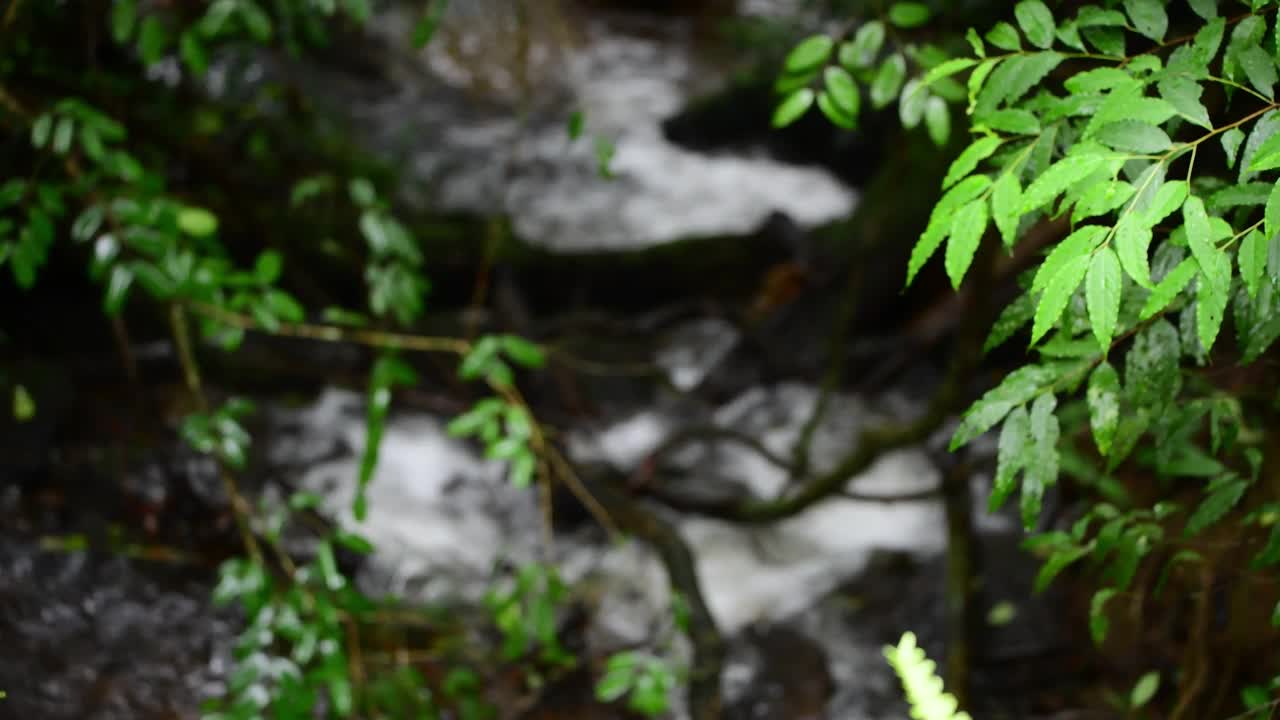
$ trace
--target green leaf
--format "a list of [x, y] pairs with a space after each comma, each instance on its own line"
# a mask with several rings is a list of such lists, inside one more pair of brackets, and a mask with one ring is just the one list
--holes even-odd
[[356, 205], [361, 208], [367, 209], [373, 206], [377, 200], [377, 192], [373, 185], [368, 179], [362, 177], [358, 177], [350, 180], [348, 187], [348, 191], [352, 201]]
[[1162, 184], [1154, 196], [1149, 207], [1145, 210], [1140, 220], [1147, 228], [1151, 228], [1183, 206], [1189, 192], [1189, 187], [1185, 181], [1177, 180]]
[[1039, 0], [1024, 0], [1015, 6], [1015, 16], [1020, 27], [1027, 38], [1032, 44], [1042, 49], [1047, 49], [1052, 45], [1055, 33], [1055, 25], [1052, 13], [1046, 5]]
[[1154, 316], [1165, 308], [1186, 286], [1195, 275], [1197, 271], [1197, 265], [1193, 259], [1187, 258], [1166, 275], [1154, 288], [1140, 313], [1140, 319], [1144, 321]]
[[986, 41], [999, 48], [1013, 52], [1021, 51], [1021, 42], [1016, 29], [1007, 22], [1001, 21], [996, 24], [985, 36]]
[[1206, 20], [1213, 20], [1218, 17], [1217, 6], [1217, 0], [1188, 0], [1188, 3], [1194, 12], [1202, 18]]
[[36, 118], [32, 125], [31, 134], [31, 142], [33, 147], [37, 149], [43, 149], [48, 143], [53, 130], [54, 119], [52, 115], [48, 114], [43, 114]]
[[145, 65], [150, 66], [162, 59], [170, 40], [168, 31], [157, 15], [148, 15], [142, 20], [138, 41], [138, 50], [140, 57]]
[[1056, 399], [1052, 393], [1045, 393], [1035, 399], [1030, 412], [1030, 429], [1032, 447], [1023, 480], [1020, 507], [1024, 527], [1029, 531], [1036, 525], [1041, 509], [1045, 490], [1057, 481], [1059, 462], [1057, 446], [1060, 436], [1059, 422], [1055, 413]]
[[1047, 51], [1024, 55], [1019, 55], [1006, 60], [993, 71], [990, 79], [984, 86], [978, 96], [975, 111], [975, 115], [982, 116], [993, 111], [1003, 103], [1013, 104], [1019, 100], [1028, 92], [1042, 82], [1047, 75], [1063, 61], [1064, 56], [1056, 52]]
[[909, 286], [918, 272], [942, 244], [951, 231], [952, 222], [958, 209], [977, 197], [991, 185], [991, 179], [984, 175], [975, 175], [967, 178], [957, 184], [940, 199], [933, 209], [926, 229], [914, 247], [909, 262], [906, 285]]
[[998, 443], [998, 456], [997, 469], [988, 501], [988, 511], [994, 513], [1000, 509], [1017, 486], [1016, 479], [1018, 474], [1026, 465], [1029, 455], [1031, 441], [1030, 426], [1030, 416], [1024, 406], [1018, 406], [1009, 413], [1004, 422]]
[[924, 109], [928, 95], [917, 91], [921, 85], [916, 78], [906, 81], [899, 97], [899, 119], [905, 129], [912, 129], [918, 126], [923, 118]]
[[32, 419], [35, 415], [37, 411], [36, 404], [24, 385], [19, 384], [14, 386], [12, 408], [12, 414], [14, 419], [20, 422], [26, 422]]
[[1006, 171], [996, 180], [991, 195], [993, 219], [1000, 232], [1004, 245], [1011, 248], [1016, 240], [1018, 225], [1022, 214], [1021, 210], [1022, 202], [1022, 189], [1015, 172]]
[[1100, 128], [1096, 136], [1099, 141], [1114, 149], [1142, 154], [1153, 154], [1160, 153], [1172, 147], [1172, 141], [1164, 131], [1154, 125], [1132, 120], [1123, 120], [1110, 123]]
[[923, 77], [921, 81], [921, 87], [925, 88], [943, 79], [976, 65], [978, 61], [971, 58], [960, 57], [947, 60], [931, 68]]
[[884, 60], [874, 78], [870, 88], [870, 98], [873, 106], [877, 109], [883, 108], [890, 104], [897, 96], [902, 86], [906, 73], [906, 63], [904, 57], [899, 53], [895, 53]]
[[1247, 487], [1247, 482], [1242, 479], [1234, 479], [1221, 484], [1216, 489], [1209, 493], [1188, 519], [1184, 532], [1188, 536], [1195, 535], [1216, 523], [1232, 509], [1241, 499]]
[[850, 118], [856, 119], [860, 109], [860, 94], [857, 86], [851, 74], [843, 68], [838, 66], [829, 66], [824, 73], [824, 82], [826, 91], [840, 110]]
[[1192, 79], [1182, 76], [1170, 76], [1159, 80], [1158, 87], [1161, 97], [1174, 107], [1179, 115], [1190, 122], [1207, 129], [1212, 129], [1212, 123], [1207, 109], [1200, 100], [1203, 88]]
[[1120, 27], [1086, 26], [1081, 23], [1081, 33], [1092, 45], [1105, 54], [1117, 58], [1123, 58], [1126, 54], [1125, 34]]
[[828, 91], [824, 90], [817, 95], [816, 105], [825, 117], [836, 126], [849, 130], [856, 129], [856, 120], [837, 104]]
[[1097, 182], [1086, 188], [1074, 205], [1072, 213], [1072, 222], [1076, 223], [1089, 218], [1109, 214], [1122, 206], [1130, 200], [1136, 192], [1136, 188], [1130, 183], [1122, 181]]
[[804, 87], [793, 92], [784, 99], [777, 107], [772, 117], [772, 123], [774, 128], [783, 128], [793, 123], [805, 114], [813, 104], [816, 96], [812, 88]]
[[1192, 253], [1200, 267], [1202, 276], [1210, 283], [1225, 291], [1229, 285], [1230, 275], [1230, 264], [1226, 262], [1226, 276], [1222, 273], [1223, 264], [1226, 260], [1225, 253], [1215, 245], [1212, 239], [1210, 222], [1202, 200], [1195, 196], [1191, 196], [1184, 202], [1183, 212], [1187, 241]]
[[1086, 398], [1090, 414], [1090, 428], [1100, 454], [1105, 457], [1109, 454], [1120, 421], [1120, 394], [1121, 386], [1118, 373], [1110, 363], [1103, 361], [1090, 375]]
[[104, 301], [104, 311], [109, 315], [115, 316], [122, 308], [134, 280], [134, 274], [128, 265], [118, 264], [113, 267], [109, 276]]
[[1260, 92], [1269, 98], [1273, 97], [1275, 83], [1277, 82], [1277, 74], [1275, 62], [1271, 55], [1256, 45], [1252, 45], [1238, 52], [1237, 57], [1251, 84]]
[[268, 285], [274, 283], [279, 277], [283, 268], [283, 258], [279, 252], [272, 250], [266, 250], [259, 255], [255, 263], [254, 274], [260, 283]]
[[623, 697], [631, 690], [636, 674], [636, 667], [632, 665], [610, 668], [597, 684], [595, 690], [596, 700], [607, 703], [613, 702]]
[[1084, 279], [1089, 268], [1091, 259], [1089, 255], [1081, 255], [1066, 262], [1047, 282], [1034, 319], [1031, 341], [1032, 346], [1053, 327], [1070, 301], [1071, 297]]
[[965, 38], [969, 43], [974, 52], [974, 54], [980, 58], [986, 58], [985, 44], [982, 39], [974, 28], [971, 27], [966, 30]]
[[1086, 297], [1088, 313], [1094, 334], [1104, 351], [1109, 348], [1116, 326], [1120, 308], [1122, 272], [1118, 258], [1111, 248], [1105, 247], [1094, 254], [1089, 267], [1086, 282]]
[[1139, 82], [1125, 71], [1112, 67], [1100, 67], [1078, 73], [1064, 81], [1064, 85], [1068, 91], [1074, 94], [1085, 94], [1090, 95], [1127, 89], [1135, 91], [1141, 88]]
[[788, 55], [783, 64], [787, 73], [802, 73], [811, 70], [824, 63], [829, 59], [834, 48], [834, 41], [828, 36], [823, 34], [808, 37], [799, 43]]
[[202, 76], [206, 74], [209, 65], [208, 54], [198, 33], [191, 28], [179, 35], [179, 53], [190, 74], [197, 76]]
[[1137, 335], [1133, 344], [1126, 356], [1126, 395], [1139, 407], [1160, 406], [1173, 400], [1181, 385], [1180, 365], [1181, 345], [1178, 330], [1165, 319], [1157, 319]]
[[994, 130], [1013, 134], [1030, 135], [1036, 135], [1040, 133], [1041, 127], [1038, 117], [1029, 111], [1020, 108], [999, 110], [982, 115], [980, 119], [981, 123]]
[[950, 447], [952, 451], [967, 444], [1001, 421], [1012, 409], [1032, 399], [1045, 387], [1055, 381], [1056, 375], [1054, 369], [1033, 365], [1026, 365], [1012, 372], [995, 388], [987, 392], [967, 410], [951, 440]]
[[946, 103], [942, 98], [935, 96], [930, 96], [925, 106], [924, 118], [927, 131], [934, 144], [939, 147], [945, 146], [950, 138], [951, 127], [950, 112]]
[[1102, 167], [1106, 160], [1103, 156], [1091, 154], [1065, 157], [1052, 165], [1029, 185], [1023, 195], [1022, 212], [1026, 213], [1035, 211], [1075, 184], [1085, 179]]
[[193, 237], [206, 237], [216, 233], [218, 226], [217, 217], [207, 210], [194, 207], [183, 207], [178, 211], [177, 220], [178, 227], [185, 233]]
[[1136, 30], [1141, 34], [1157, 42], [1162, 42], [1168, 27], [1168, 18], [1164, 6], [1163, 0], [1124, 0], [1124, 6]]
[[519, 364], [529, 368], [540, 368], [545, 365], [546, 359], [544, 351], [536, 344], [516, 335], [502, 335], [500, 340], [502, 351]]
[[917, 2], [897, 2], [889, 7], [888, 16], [891, 23], [898, 27], [910, 29], [918, 27], [927, 23], [931, 15], [929, 8], [925, 4]]
[[75, 120], [68, 116], [62, 116], [57, 123], [54, 132], [51, 147], [54, 152], [59, 155], [65, 155], [70, 148], [74, 136]]
[[840, 60], [842, 65], [851, 70], [868, 68], [873, 65], [884, 44], [886, 36], [886, 29], [883, 23], [877, 20], [863, 24], [855, 34], [852, 43], [846, 45], [848, 52], [842, 51]]
[[1198, 336], [1201, 347], [1206, 355], [1210, 352], [1221, 327], [1229, 296], [1229, 283], [1219, 285], [1203, 281], [1203, 274], [1202, 281], [1198, 283], [1196, 305], [1196, 315]]
[[[1266, 237], [1255, 229], [1246, 236], [1241, 243], [1237, 256], [1241, 278], [1245, 285], [1250, 299], [1256, 299], [1267, 266], [1268, 245]], [[1273, 198], [1280, 196], [1280, 185], [1277, 185], [1277, 190], [1273, 192]], [[1267, 209], [1270, 210], [1270, 202]], [[1272, 231], [1267, 232], [1272, 235]]]
[[987, 353], [1004, 343], [1016, 332], [1030, 321], [1034, 314], [1035, 307], [1030, 294], [1024, 293], [1016, 300], [1004, 308], [994, 324], [984, 344], [983, 353]]
[[957, 211], [953, 219], [945, 256], [946, 270], [954, 288], [958, 288], [971, 263], [986, 229], [988, 218], [987, 202], [983, 198], [970, 202]]
[[249, 34], [256, 42], [265, 44], [270, 41], [273, 31], [271, 18], [254, 0], [240, 0], [238, 5], [239, 15], [241, 20]]
[[1106, 603], [1116, 594], [1116, 588], [1104, 588], [1096, 591], [1091, 600], [1089, 623], [1091, 637], [1096, 645], [1101, 646], [1105, 640], [1109, 630], [1109, 619], [1105, 612]]
[[431, 0], [421, 19], [415, 24], [411, 40], [415, 49], [422, 49], [430, 42], [441, 22], [448, 4], [448, 0]]
[[1002, 139], [994, 136], [984, 136], [975, 141], [963, 151], [952, 163], [942, 183], [942, 188], [946, 189], [967, 176], [976, 168], [979, 163], [992, 155], [1002, 145]]
[[512, 458], [509, 473], [510, 482], [515, 488], [522, 489], [529, 487], [534, 479], [536, 467], [536, 459], [532, 452], [526, 450], [519, 452]]
[[113, 5], [111, 16], [111, 26], [112, 36], [115, 42], [122, 45], [128, 42], [132, 35], [137, 19], [137, 13], [136, 0], [116, 0]]
[[1044, 591], [1056, 576], [1072, 564], [1089, 554], [1089, 549], [1085, 547], [1076, 548], [1074, 547], [1056, 551], [1048, 558], [1038, 573], [1034, 583], [1034, 592], [1039, 593]]
[[1112, 92], [1098, 109], [1097, 113], [1091, 119], [1089, 127], [1091, 131], [1113, 122], [1124, 121], [1136, 121], [1156, 125], [1161, 125], [1177, 114], [1177, 109], [1170, 103], [1164, 99], [1123, 92]]
[[1048, 285], [1051, 279], [1069, 262], [1083, 256], [1088, 256], [1104, 238], [1108, 228], [1096, 225], [1084, 225], [1069, 235], [1054, 248], [1042, 263], [1033, 280], [1031, 293], [1041, 293]]

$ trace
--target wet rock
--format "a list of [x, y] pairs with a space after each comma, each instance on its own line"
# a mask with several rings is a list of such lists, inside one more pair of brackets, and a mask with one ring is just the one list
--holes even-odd
[[784, 624], [750, 627], [733, 644], [730, 650], [729, 666], [737, 664], [738, 678], [729, 677], [727, 693], [738, 696], [730, 702], [726, 712], [726, 720], [816, 720], [827, 717], [827, 704], [834, 691], [834, 681], [829, 669], [827, 656], [821, 645], [805, 634]]

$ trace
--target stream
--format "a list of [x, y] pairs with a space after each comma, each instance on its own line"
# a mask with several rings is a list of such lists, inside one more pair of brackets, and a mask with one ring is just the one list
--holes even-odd
[[[455, 2], [429, 49], [417, 54], [408, 46], [409, 10], [380, 14], [371, 42], [383, 49], [370, 75], [270, 60], [243, 70], [250, 77], [288, 76], [320, 104], [349, 121], [369, 148], [401, 166], [407, 201], [418, 207], [509, 213], [517, 235], [555, 250], [635, 248], [692, 236], [748, 234], [778, 212], [807, 228], [850, 215], [858, 194], [824, 169], [783, 164], [757, 149], [703, 155], [666, 139], [660, 124], [697, 96], [724, 84], [734, 68], [722, 49], [695, 40], [693, 23], [576, 8], [531, 18], [526, 36], [517, 32], [508, 2]], [[944, 512], [939, 498], [886, 503], [837, 498], [773, 527], [748, 529], [692, 516], [671, 518], [694, 552], [707, 603], [731, 646], [723, 680], [730, 717], [760, 719], [896, 720], [907, 717], [898, 686], [880, 651], [910, 628], [936, 657], [942, 646]], [[415, 410], [396, 411], [388, 421], [363, 525], [349, 517], [365, 433], [363, 395], [332, 387], [299, 407], [262, 402], [264, 458], [289, 476], [270, 479], [321, 493], [327, 516], [360, 531], [378, 547], [359, 577], [366, 588], [421, 601], [478, 602], [499, 566], [549, 560], [593, 598], [588, 642], [602, 652], [645, 641], [666, 614], [670, 599], [663, 567], [640, 543], [613, 544], [596, 528], [577, 528], [545, 547], [536, 493], [508, 486], [503, 467], [443, 432], [449, 418]], [[211, 572], [106, 552], [50, 547], [41, 537], [85, 524], [101, 528], [108, 520], [68, 517], [60, 500], [42, 500], [42, 470], [25, 467], [0, 497], [0, 511], [9, 519], [0, 530], [0, 687], [9, 691], [0, 716], [36, 720], [141, 720], [198, 717], [197, 704], [223, 689], [238, 620], [210, 605]], [[573, 459], [631, 474], [670, 433], [692, 424], [716, 424], [754, 435], [774, 452], [787, 456], [819, 396], [815, 385], [795, 382], [749, 387], [720, 404], [697, 403], [689, 393], [729, 364], [738, 339], [731, 327], [689, 324], [654, 355], [676, 390], [564, 429]], [[835, 394], [813, 439], [811, 466], [832, 467], [861, 428], [921, 414], [922, 388], [906, 383], [867, 395]], [[693, 445], [670, 460], [693, 492], [779, 494], [791, 481], [757, 454], [736, 446]], [[985, 513], [986, 476], [974, 477], [975, 520], [1004, 586], [983, 586], [984, 607], [1026, 594], [1035, 566], [1014, 552], [1017, 530], [1009, 517]], [[852, 484], [862, 493], [911, 494], [937, 486], [946, 431], [923, 445], [888, 454]], [[207, 466], [142, 460], [124, 464], [138, 494], [163, 507], [182, 484], [211, 482]], [[991, 630], [996, 644], [1017, 656], [1051, 651], [1058, 642], [1050, 628], [1046, 598], [1017, 608], [1018, 622]], [[1017, 671], [975, 681], [1006, 698], [1018, 696]], [[777, 2], [742, 2], [743, 13], [777, 13]], [[574, 111], [584, 112], [584, 133], [574, 140], [566, 129]], [[600, 148], [611, 148], [610, 179], [600, 177]], [[64, 495], [82, 491], [64, 482]]]

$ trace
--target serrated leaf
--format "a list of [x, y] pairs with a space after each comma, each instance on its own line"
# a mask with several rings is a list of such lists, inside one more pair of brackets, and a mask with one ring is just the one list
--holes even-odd
[[1149, 228], [1155, 226], [1184, 205], [1190, 188], [1185, 181], [1178, 180], [1168, 182], [1161, 185], [1154, 195], [1150, 204], [1143, 213], [1139, 221]]
[[1081, 34], [1096, 48], [1104, 54], [1117, 58], [1123, 58], [1126, 54], [1125, 32], [1120, 27], [1102, 26], [1087, 26], [1082, 25]]
[[1045, 490], [1057, 481], [1059, 462], [1057, 446], [1060, 435], [1060, 426], [1055, 412], [1057, 401], [1051, 392], [1036, 397], [1030, 412], [1030, 431], [1032, 448], [1023, 479], [1020, 508], [1024, 527], [1029, 530], [1033, 528], [1038, 520]]
[[784, 64], [787, 73], [802, 73], [810, 70], [826, 62], [829, 58], [834, 48], [834, 42], [831, 37], [823, 34], [808, 37], [796, 45], [785, 59]]
[[1104, 351], [1108, 348], [1115, 331], [1120, 308], [1122, 272], [1118, 258], [1108, 246], [1096, 252], [1091, 261], [1086, 280], [1086, 295], [1087, 307], [1093, 332]]
[[901, 89], [906, 73], [906, 63], [904, 58], [899, 52], [887, 57], [881, 65], [872, 81], [869, 94], [874, 108], [881, 109], [890, 104], [897, 96]]
[[[1275, 139], [1280, 131], [1280, 112], [1270, 111], [1257, 121], [1249, 133], [1240, 157], [1238, 182], [1246, 182], [1264, 165], [1275, 167], [1280, 160], [1280, 140]], [[1264, 153], [1262, 148], [1269, 145], [1270, 149]], [[1259, 162], [1266, 159], [1267, 163]]]
[[1019, 25], [1029, 42], [1042, 49], [1048, 49], [1053, 43], [1055, 32], [1055, 25], [1052, 13], [1046, 5], [1039, 0], [1024, 0], [1015, 6], [1015, 17]]
[[906, 285], [909, 286], [918, 272], [937, 250], [950, 232], [955, 213], [961, 207], [977, 197], [991, 185], [991, 179], [984, 175], [975, 175], [967, 178], [957, 184], [943, 196], [935, 206], [931, 214], [928, 226], [914, 247], [909, 262]]
[[1110, 363], [1103, 361], [1090, 375], [1086, 398], [1090, 413], [1090, 425], [1092, 434], [1100, 454], [1105, 457], [1110, 452], [1120, 420], [1120, 394], [1121, 386], [1118, 373]]
[[1163, 310], [1186, 286], [1195, 275], [1198, 269], [1195, 261], [1188, 257], [1166, 275], [1154, 288], [1140, 313], [1140, 319], [1145, 321]]
[[1138, 121], [1122, 120], [1102, 126], [1096, 133], [1097, 140], [1114, 149], [1142, 154], [1155, 154], [1168, 150], [1173, 144], [1168, 135], [1159, 127]]
[[772, 117], [772, 124], [774, 128], [783, 128], [793, 123], [805, 114], [815, 102], [815, 93], [811, 88], [805, 87], [797, 90], [788, 95], [776, 108]]
[[938, 81], [951, 76], [975, 65], [979, 62], [972, 58], [959, 57], [947, 60], [929, 69], [922, 79], [922, 87], [927, 87]]
[[984, 344], [983, 352], [986, 353], [1002, 344], [1018, 330], [1029, 322], [1034, 315], [1035, 305], [1030, 294], [1024, 293], [1016, 300], [1004, 308], [994, 324]]
[[1274, 97], [1274, 87], [1277, 80], [1277, 74], [1275, 62], [1271, 55], [1256, 45], [1252, 45], [1239, 51], [1237, 57], [1251, 84], [1260, 92], [1269, 98]]
[[1225, 156], [1228, 169], [1234, 167], [1240, 146], [1245, 141], [1245, 134], [1238, 128], [1233, 128], [1221, 134], [1221, 143]]
[[1071, 300], [1071, 297], [1084, 279], [1089, 268], [1091, 259], [1089, 255], [1081, 255], [1068, 261], [1048, 280], [1036, 311], [1030, 344], [1034, 345], [1040, 339], [1054, 326]]
[[952, 451], [967, 444], [1001, 421], [1014, 408], [1032, 399], [1046, 386], [1052, 383], [1057, 374], [1050, 368], [1033, 365], [1026, 365], [1014, 371], [1004, 378], [1000, 385], [986, 393], [967, 410], [951, 440], [950, 447]]
[[998, 443], [998, 454], [997, 469], [988, 501], [988, 511], [993, 513], [1000, 509], [1017, 486], [1016, 479], [1018, 474], [1026, 465], [1028, 459], [1031, 441], [1029, 414], [1024, 406], [1018, 406], [1009, 413], [1004, 422]]
[[974, 112], [978, 115], [985, 115], [994, 111], [1003, 103], [1013, 104], [1019, 100], [1028, 92], [1042, 82], [1047, 75], [1060, 65], [1064, 58], [1060, 53], [1050, 51], [1010, 57], [997, 67], [978, 95]]
[[1038, 135], [1041, 130], [1041, 125], [1036, 115], [1029, 111], [1019, 108], [995, 110], [980, 116], [980, 122], [991, 129], [1012, 134], [1029, 135]]
[[1136, 192], [1136, 188], [1131, 184], [1122, 180], [1096, 183], [1087, 188], [1075, 203], [1072, 214], [1072, 224], [1094, 217], [1111, 213], [1121, 207], [1131, 199]]
[[1015, 173], [1006, 171], [1000, 176], [994, 185], [991, 196], [994, 221], [1000, 232], [1005, 247], [1012, 247], [1016, 239], [1017, 231], [1021, 216], [1022, 196], [1022, 189]]
[[1069, 262], [1081, 256], [1088, 256], [1106, 235], [1107, 228], [1097, 225], [1085, 225], [1069, 235], [1054, 248], [1042, 263], [1033, 280], [1031, 288], [1031, 293], [1040, 293], [1046, 288], [1050, 280]]
[[1224, 252], [1215, 246], [1212, 237], [1212, 231], [1209, 219], [1202, 200], [1195, 196], [1189, 196], [1182, 207], [1188, 245], [1201, 270], [1202, 277], [1212, 284], [1226, 291], [1230, 278], [1230, 264], [1226, 262], [1226, 275], [1223, 274]]
[[889, 7], [888, 18], [893, 25], [906, 29], [915, 28], [925, 24], [929, 20], [931, 13], [929, 7], [922, 3], [916, 2], [897, 2]]
[[1176, 328], [1165, 319], [1157, 319], [1137, 335], [1133, 344], [1126, 356], [1125, 387], [1126, 394], [1138, 407], [1155, 406], [1159, 407], [1173, 399], [1181, 385], [1180, 365], [1181, 345], [1179, 334]]
[[1161, 79], [1158, 86], [1161, 97], [1174, 107], [1181, 117], [1203, 128], [1212, 129], [1212, 125], [1208, 111], [1200, 100], [1203, 89], [1198, 83], [1191, 79], [1183, 76], [1172, 76]]
[[954, 288], [958, 288], [972, 261], [987, 226], [988, 216], [987, 202], [983, 199], [978, 199], [968, 203], [957, 211], [953, 220], [945, 256], [946, 270]]
[[1045, 562], [1038, 573], [1034, 582], [1034, 592], [1038, 593], [1043, 592], [1060, 573], [1075, 562], [1089, 554], [1088, 548], [1083, 547], [1077, 548], [1073, 547], [1055, 551]]
[[1131, 93], [1113, 91], [1098, 109], [1090, 123], [1089, 128], [1095, 130], [1109, 123], [1121, 121], [1134, 121], [1147, 123], [1153, 125], [1161, 125], [1178, 113], [1176, 108], [1169, 102], [1161, 98], [1148, 97]]
[[1168, 27], [1168, 18], [1164, 7], [1163, 0], [1124, 0], [1124, 6], [1136, 30], [1141, 34], [1157, 42], [1162, 42]]
[[1206, 355], [1210, 352], [1222, 324], [1229, 296], [1229, 284], [1219, 285], [1203, 282], [1203, 275], [1197, 289], [1196, 310], [1197, 331], [1201, 347]]
[[1002, 144], [1002, 138], [991, 136], [984, 136], [975, 141], [964, 150], [951, 164], [942, 184], [943, 189], [947, 189], [972, 173], [979, 163], [992, 155]]
[[[1250, 299], [1256, 299], [1266, 269], [1268, 252], [1268, 244], [1264, 235], [1255, 229], [1246, 236], [1242, 242], [1237, 254], [1237, 258], [1241, 278], [1245, 285]], [[1280, 184], [1273, 193], [1273, 197], [1280, 196]]]
[[1253, 182], [1240, 185], [1229, 185], [1214, 193], [1207, 202], [1208, 209], [1212, 211], [1221, 211], [1244, 205], [1266, 205], [1273, 186], [1269, 183]]
[[1083, 180], [1102, 167], [1106, 159], [1102, 156], [1092, 154], [1065, 157], [1052, 165], [1029, 185], [1023, 195], [1021, 212], [1026, 213], [1035, 211], [1075, 184]]
[[1188, 519], [1184, 532], [1188, 536], [1195, 535], [1216, 523], [1232, 509], [1241, 500], [1247, 487], [1247, 482], [1242, 479], [1235, 479], [1222, 484], [1205, 498]]
[[1118, 68], [1112, 67], [1101, 67], [1077, 73], [1065, 81], [1064, 85], [1068, 91], [1074, 94], [1095, 94], [1114, 91], [1118, 89], [1129, 89], [1135, 92], [1141, 88], [1140, 83], [1128, 73]]

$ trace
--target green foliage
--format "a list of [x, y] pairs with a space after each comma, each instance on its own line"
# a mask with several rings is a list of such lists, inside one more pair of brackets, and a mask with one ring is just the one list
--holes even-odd
[[[1280, 295], [1280, 188], [1280, 118], [1274, 1], [1247, 2], [1229, 11], [1210, 0], [1189, 0], [1196, 21], [1177, 27], [1188, 15], [1158, 0], [1134, 0], [1058, 8], [1037, 0], [1022, 0], [1003, 23], [964, 35], [970, 52], [934, 51], [918, 79], [907, 80], [904, 61], [920, 57], [908, 34], [889, 36], [886, 23], [904, 28], [899, 9], [852, 28], [852, 38], [806, 39], [809, 48], [836, 48], [789, 68], [779, 83], [787, 122], [803, 114], [801, 93], [836, 94], [829, 79], [816, 91], [800, 70], [835, 59], [881, 108], [900, 91], [902, 125], [912, 127], [923, 114], [913, 95], [929, 87], [947, 102], [966, 102], [969, 139], [941, 181], [942, 193], [909, 259], [905, 282], [910, 286], [937, 253], [954, 287], [966, 281], [982, 243], [995, 233], [1011, 252], [1046, 220], [1060, 219], [1070, 229], [1045, 249], [1024, 293], [1002, 311], [984, 346], [989, 351], [1028, 329], [1028, 360], [967, 409], [951, 441], [954, 450], [999, 427], [999, 448], [990, 505], [997, 509], [1019, 490], [1026, 527], [1036, 526], [1045, 489], [1065, 474], [1098, 490], [1096, 499], [1070, 533], [1051, 531], [1032, 536], [1029, 547], [1045, 556], [1038, 589], [1077, 562], [1099, 578], [1089, 626], [1100, 643], [1108, 633], [1107, 600], [1128, 588], [1144, 559], [1166, 557], [1160, 586], [1175, 564], [1204, 562], [1194, 550], [1163, 551], [1172, 530], [1191, 538], [1232, 521], [1244, 533], [1266, 512], [1234, 520], [1249, 504], [1265, 448], [1260, 432], [1240, 434], [1253, 421], [1241, 400], [1196, 371], [1252, 363], [1280, 337], [1275, 304]], [[1136, 507], [1114, 475], [1121, 467], [1154, 475], [1161, 494], [1152, 507]], [[1160, 676], [1149, 673], [1133, 688], [1129, 704], [1134, 710], [1153, 700]], [[1280, 532], [1266, 526], [1271, 535], [1254, 567], [1274, 566], [1280, 556]], [[816, 101], [835, 125], [854, 128], [849, 111], [838, 118]], [[1264, 702], [1256, 690], [1247, 705], [1259, 708]], [[953, 85], [961, 90], [958, 98], [941, 88]]]
[[958, 703], [955, 697], [945, 692], [942, 679], [936, 675], [936, 665], [917, 644], [915, 634], [908, 632], [903, 634], [897, 646], [886, 646], [883, 653], [899, 677], [911, 708], [911, 717], [917, 720], [971, 720], [970, 714], [958, 710]]

